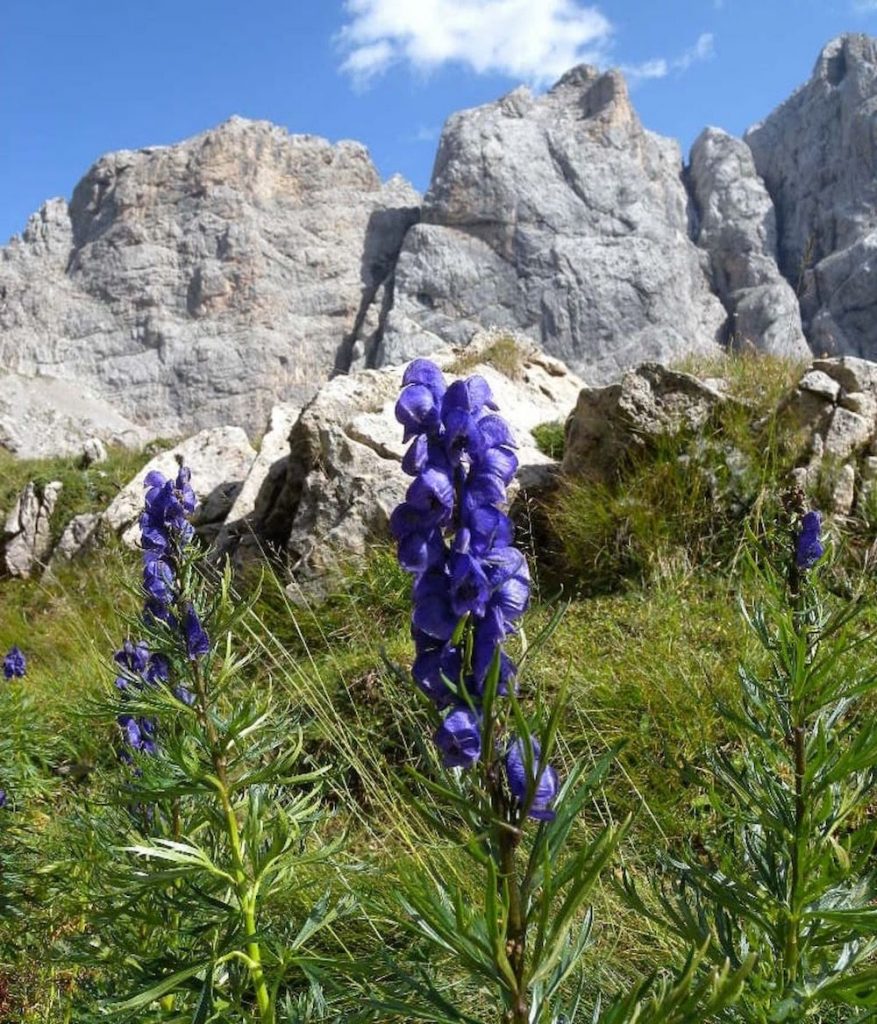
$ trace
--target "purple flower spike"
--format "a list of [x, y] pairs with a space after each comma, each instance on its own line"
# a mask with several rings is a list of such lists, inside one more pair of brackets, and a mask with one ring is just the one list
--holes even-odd
[[798, 568], [805, 571], [811, 569], [824, 554], [824, 547], [821, 541], [821, 530], [822, 522], [820, 513], [816, 510], [807, 512], [803, 517], [800, 532], [797, 539], [795, 552], [796, 564]]
[[460, 706], [451, 711], [445, 718], [434, 737], [436, 744], [442, 752], [444, 767], [470, 767], [479, 760], [481, 753], [481, 723], [478, 715], [468, 706]]
[[[540, 765], [541, 750], [538, 741], [533, 738], [529, 738], [533, 755], [533, 771], [537, 780], [533, 797], [528, 810], [528, 817], [538, 820], [549, 821], [555, 817], [555, 813], [551, 807], [559, 789], [559, 782], [557, 772], [552, 766]], [[517, 802], [521, 804], [525, 802], [529, 788], [530, 780], [527, 775], [523, 742], [516, 738], [511, 745], [506, 756], [506, 774], [510, 792]]]
[[3, 672], [5, 679], [20, 678], [24, 677], [26, 673], [26, 660], [25, 656], [18, 646], [13, 645], [3, 659]]
[[[453, 705], [434, 737], [447, 766], [469, 767], [480, 758], [481, 729], [479, 705], [491, 664], [498, 665], [498, 695], [507, 695], [514, 684], [516, 666], [500, 647], [528, 606], [530, 587], [525, 557], [512, 546], [514, 530], [504, 510], [508, 500], [507, 489], [518, 469], [515, 438], [508, 424], [498, 415], [489, 383], [478, 375], [447, 385], [438, 367], [426, 360], [417, 360], [406, 369], [395, 412], [410, 443], [402, 462], [403, 471], [413, 477], [404, 502], [393, 511], [389, 524], [396, 542], [400, 565], [414, 576], [412, 622], [417, 654], [411, 672], [418, 687], [430, 697], [438, 711]], [[543, 805], [534, 805], [536, 813], [547, 812], [548, 796]], [[544, 779], [557, 781], [552, 769], [546, 769]], [[473, 705], [460, 706], [461, 692]]]

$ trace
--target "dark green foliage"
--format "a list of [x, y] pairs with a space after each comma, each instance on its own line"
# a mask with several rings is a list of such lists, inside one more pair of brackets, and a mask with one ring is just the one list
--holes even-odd
[[[819, 570], [799, 571], [792, 562], [792, 537], [779, 535], [769, 550], [753, 546], [752, 569], [760, 584], [760, 595], [746, 619], [760, 647], [760, 656], [739, 669], [739, 701], [721, 708], [733, 740], [710, 755], [709, 804], [716, 827], [682, 863], [670, 860], [661, 896], [662, 918], [688, 943], [705, 943], [713, 960], [737, 962], [755, 952], [758, 964], [736, 1007], [726, 1012], [726, 1019], [756, 1024], [801, 1020], [834, 1010], [833, 1020], [859, 1020], [857, 1012], [877, 1010], [877, 910], [877, 875], [873, 858], [877, 829], [871, 809], [877, 773], [877, 737], [871, 719], [877, 674], [873, 635], [862, 623], [863, 594], [837, 601], [822, 585]], [[628, 892], [640, 912], [654, 914], [629, 886]]]
[[540, 451], [552, 458], [559, 461], [563, 458], [565, 439], [565, 425], [561, 420], [539, 424], [533, 428], [531, 432]]

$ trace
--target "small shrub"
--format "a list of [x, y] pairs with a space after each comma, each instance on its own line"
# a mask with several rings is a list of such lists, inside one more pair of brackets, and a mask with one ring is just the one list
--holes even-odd
[[471, 372], [476, 366], [485, 364], [491, 366], [510, 379], [517, 380], [521, 378], [523, 367], [523, 351], [512, 335], [500, 333], [485, 349], [465, 349], [448, 369], [449, 373], [463, 376]]
[[565, 440], [565, 426], [563, 421], [558, 420], [539, 424], [533, 428], [531, 432], [539, 450], [549, 457], [558, 461], [562, 460], [564, 452]]

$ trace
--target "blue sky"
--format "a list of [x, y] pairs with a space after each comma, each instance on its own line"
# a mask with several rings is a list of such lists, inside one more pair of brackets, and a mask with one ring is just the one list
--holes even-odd
[[821, 45], [844, 30], [877, 33], [877, 0], [534, 0], [116, 0], [3, 0], [0, 44], [0, 241], [22, 228], [29, 214], [51, 195], [68, 195], [91, 163], [105, 151], [178, 141], [236, 114], [272, 120], [294, 131], [364, 141], [384, 177], [399, 171], [423, 190], [427, 185], [440, 126], [450, 112], [494, 99], [522, 81], [544, 88], [567, 65], [584, 60], [627, 69], [635, 105], [646, 127], [679, 138], [685, 151], [704, 124], [716, 124], [737, 134], [766, 114], [808, 76]]

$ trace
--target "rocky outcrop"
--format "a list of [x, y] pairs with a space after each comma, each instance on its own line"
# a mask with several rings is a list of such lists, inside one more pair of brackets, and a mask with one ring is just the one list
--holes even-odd
[[873, 129], [877, 115], [877, 39], [863, 35], [846, 35], [829, 42], [820, 55], [810, 80], [767, 118], [747, 132], [745, 138], [779, 215], [779, 263], [787, 280], [798, 283], [803, 323], [813, 350], [819, 354], [877, 355], [877, 135]]
[[309, 397], [336, 367], [349, 361], [351, 339], [393, 263], [406, 229], [417, 218], [418, 194], [398, 177], [382, 183], [363, 145], [353, 142], [330, 143], [314, 136], [292, 135], [271, 124], [234, 118], [219, 127], [176, 145], [113, 153], [99, 160], [76, 187], [70, 203], [53, 199], [31, 218], [23, 234], [0, 251], [0, 368], [29, 378], [41, 373], [83, 386], [155, 434], [177, 436], [193, 429], [229, 422], [258, 432], [275, 401]]
[[156, 470], [168, 478], [175, 477], [181, 462], [191, 470], [193, 488], [199, 503], [192, 522], [209, 540], [213, 538], [235, 502], [256, 455], [243, 430], [237, 427], [220, 427], [202, 431], [150, 460], [132, 480], [122, 489], [100, 518], [102, 527], [121, 535], [124, 542], [134, 547], [139, 543], [139, 516], [143, 508], [144, 480], [151, 471]]
[[64, 563], [69, 562], [87, 548], [96, 537], [101, 518], [98, 513], [83, 513], [73, 518], [65, 527], [57, 543], [52, 551], [48, 569], [54, 570]]
[[[283, 551], [299, 579], [319, 577], [342, 556], [361, 555], [371, 543], [387, 540], [389, 514], [403, 498], [410, 479], [401, 471], [402, 431], [393, 413], [403, 373], [402, 368], [367, 370], [336, 378], [322, 388], [296, 421], [289, 438], [289, 458], [284, 484], [257, 527], [265, 543]], [[561, 364], [529, 346], [510, 356], [505, 342], [500, 369], [490, 363], [496, 350], [490, 337], [480, 336], [461, 364], [459, 354], [447, 349], [431, 354], [450, 379], [480, 373], [488, 380], [502, 415], [512, 424], [519, 443], [520, 486], [531, 492], [547, 485], [557, 464], [539, 450], [530, 431], [539, 424], [563, 419], [583, 384]]]
[[689, 238], [689, 208], [677, 143], [644, 130], [632, 108], [622, 75], [583, 66], [570, 71], [543, 97], [521, 87], [499, 101], [451, 116], [444, 128], [420, 223], [408, 231], [396, 267], [393, 304], [371, 365], [385, 365], [430, 352], [441, 342], [465, 345], [483, 325], [523, 331], [543, 349], [592, 381], [603, 382], [644, 359], [670, 361], [684, 353], [715, 351], [726, 317], [720, 302], [710, 290], [707, 259]]
[[580, 477], [598, 483], [613, 483], [632, 456], [647, 452], [660, 438], [677, 434], [682, 431], [693, 433], [703, 429], [718, 407], [729, 401], [722, 390], [689, 374], [673, 371], [659, 364], [648, 363], [626, 372], [619, 383], [599, 388], [583, 388], [566, 422], [563, 470], [565, 475]]
[[805, 490], [826, 492], [834, 512], [847, 515], [863, 502], [877, 478], [877, 363], [852, 357], [815, 360], [801, 378], [795, 390], [783, 404], [783, 411], [789, 423], [803, 432], [807, 440], [805, 463], [794, 471], [794, 480]]
[[802, 330], [797, 297], [776, 264], [777, 238], [775, 210], [763, 182], [757, 175], [750, 150], [743, 142], [718, 129], [708, 127], [697, 139], [692, 148], [688, 175], [698, 214], [697, 243], [710, 254], [714, 286], [729, 314], [729, 342], [737, 346], [748, 346], [783, 357], [806, 358], [811, 354]]
[[46, 564], [52, 547], [51, 528], [51, 517], [63, 485], [56, 480], [41, 487], [33, 482], [28, 483], [8, 515], [5, 525], [5, 538], [3, 546], [3, 560], [5, 572], [13, 577], [28, 578], [36, 568]]

